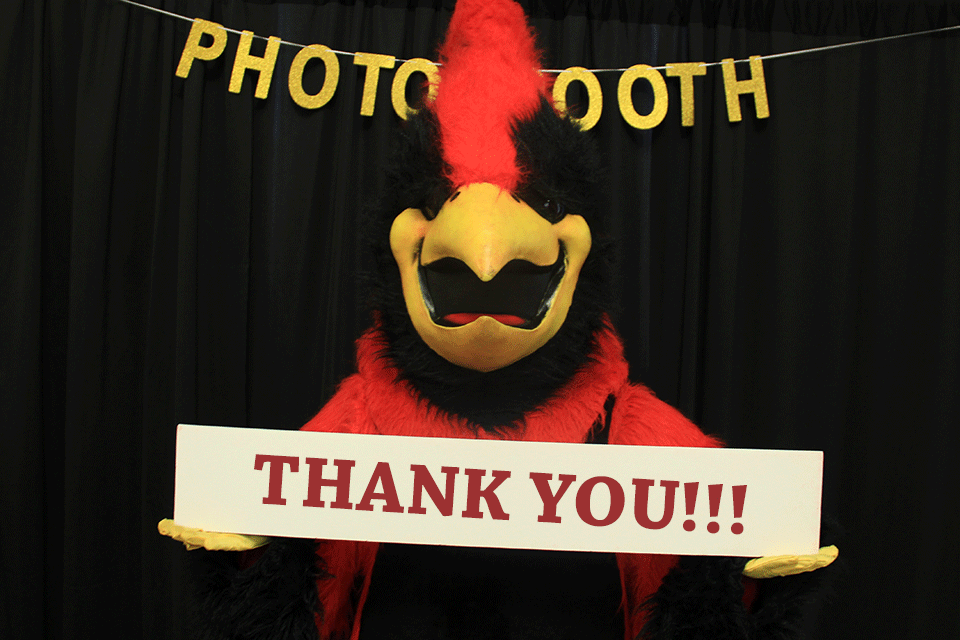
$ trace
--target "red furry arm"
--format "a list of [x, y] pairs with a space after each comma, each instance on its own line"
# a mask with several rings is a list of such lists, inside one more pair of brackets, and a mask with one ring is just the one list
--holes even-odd
[[[717, 447], [723, 445], [719, 440], [705, 434], [677, 410], [655, 397], [653, 393], [645, 387], [627, 383], [618, 394], [611, 421], [610, 443], [627, 445]], [[669, 555], [634, 554], [618, 554], [618, 562], [620, 566], [625, 600], [625, 631], [627, 640], [634, 639], [646, 623], [646, 613], [642, 608], [643, 603], [657, 591], [664, 577], [677, 562], [677, 556]]]
[[647, 387], [628, 383], [618, 394], [611, 425], [610, 444], [620, 444], [654, 446], [720, 447], [724, 444], [717, 438], [704, 434], [701, 430], [677, 410], [659, 399]]

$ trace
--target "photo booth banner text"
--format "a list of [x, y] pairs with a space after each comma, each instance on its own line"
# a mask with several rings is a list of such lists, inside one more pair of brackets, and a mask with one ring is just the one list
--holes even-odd
[[[617, 95], [620, 114], [629, 125], [638, 129], [652, 129], [663, 121], [668, 111], [669, 103], [666, 81], [658, 70], [643, 64], [637, 64], [623, 71], [619, 79]], [[333, 97], [339, 80], [340, 68], [336, 53], [324, 45], [314, 44], [302, 48], [293, 60], [288, 75], [288, 91], [295, 103], [306, 109], [317, 109], [327, 104]], [[257, 73], [255, 97], [265, 100], [268, 96], [281, 41], [277, 36], [268, 37], [262, 55], [252, 54], [251, 49], [255, 33], [243, 30], [235, 55], [228, 90], [239, 94], [248, 70]], [[720, 63], [729, 121], [738, 123], [742, 118], [740, 99], [742, 95], [752, 96], [757, 118], [770, 117], [761, 56], [750, 56], [748, 78], [738, 79], [734, 61], [731, 57]], [[201, 19], [194, 19], [176, 71], [178, 77], [187, 78], [195, 60], [209, 61], [219, 58], [226, 48], [228, 32], [221, 24]], [[594, 73], [582, 67], [572, 67], [559, 73], [553, 87], [553, 99], [558, 110], [566, 110], [568, 88], [574, 81], [582, 84], [588, 97], [586, 114], [576, 119], [584, 130], [592, 128], [599, 120], [603, 106], [603, 97], [599, 81]], [[437, 64], [422, 58], [403, 61], [394, 73], [391, 89], [392, 106], [399, 117], [406, 119], [414, 110], [406, 100], [407, 83], [415, 72], [426, 76], [429, 88], [427, 99], [432, 99], [439, 77]], [[398, 60], [391, 55], [357, 52], [353, 58], [354, 65], [365, 68], [360, 115], [373, 116], [381, 70], [393, 70]], [[695, 101], [694, 77], [707, 75], [706, 63], [688, 62], [665, 65], [666, 76], [679, 80], [682, 126], [694, 126]], [[307, 93], [303, 86], [303, 75], [307, 64], [316, 60], [325, 66], [323, 86], [315, 94]], [[639, 81], [647, 82], [653, 95], [653, 105], [648, 114], [637, 112], [632, 95], [633, 85]]]
[[275, 536], [485, 547], [738, 556], [744, 557], [816, 553], [819, 545], [822, 452], [574, 444], [365, 435], [182, 425], [178, 429], [174, 522], [180, 525], [213, 531]]

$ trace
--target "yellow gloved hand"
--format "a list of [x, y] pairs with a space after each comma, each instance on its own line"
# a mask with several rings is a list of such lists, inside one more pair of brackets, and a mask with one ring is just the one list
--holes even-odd
[[803, 555], [787, 555], [763, 557], [754, 559], [748, 562], [743, 571], [743, 575], [752, 578], [767, 578], [793, 575], [817, 569], [831, 564], [838, 556], [838, 547], [831, 545], [826, 547], [822, 547], [817, 554]]
[[262, 536], [247, 535], [231, 533], [209, 532], [200, 529], [182, 526], [177, 524], [171, 519], [163, 519], [158, 524], [158, 530], [160, 534], [170, 537], [183, 543], [188, 550], [192, 550], [202, 548], [215, 551], [246, 551], [266, 545], [270, 542], [270, 538]]

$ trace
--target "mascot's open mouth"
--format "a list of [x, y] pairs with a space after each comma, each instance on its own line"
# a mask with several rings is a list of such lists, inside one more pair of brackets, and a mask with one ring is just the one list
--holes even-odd
[[421, 294], [433, 322], [439, 326], [452, 327], [465, 325], [482, 316], [489, 316], [505, 325], [525, 329], [534, 329], [539, 325], [549, 310], [565, 273], [566, 253], [561, 242], [558, 258], [553, 265], [538, 266], [524, 260], [513, 260], [506, 264], [492, 280], [483, 283], [464, 262], [455, 258], [443, 258], [418, 268]]

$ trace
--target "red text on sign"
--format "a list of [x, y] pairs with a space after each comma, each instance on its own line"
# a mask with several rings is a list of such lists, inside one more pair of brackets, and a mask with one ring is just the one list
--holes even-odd
[[[374, 502], [381, 502], [380, 510], [389, 513], [427, 514], [424, 493], [442, 516], [452, 516], [459, 467], [441, 466], [440, 471], [445, 477], [443, 491], [426, 465], [410, 464], [413, 478], [410, 506], [405, 509], [400, 499], [389, 462], [377, 462], [357, 505], [350, 502], [350, 489], [355, 460], [335, 459], [329, 467], [327, 458], [308, 458], [304, 460], [308, 468], [307, 495], [302, 502], [304, 507], [324, 508], [331, 497], [330, 508], [374, 511]], [[625, 509], [627, 497], [623, 487], [615, 478], [595, 475], [583, 481], [575, 492], [574, 503], [576, 514], [583, 523], [595, 527], [605, 527], [618, 521]], [[633, 479], [634, 495], [634, 519], [640, 527], [650, 530], [665, 529], [672, 521], [680, 482], [671, 480]], [[497, 492], [511, 476], [511, 471], [465, 468], [462, 473], [467, 477], [466, 506], [460, 515], [465, 518], [482, 519], [486, 513], [492, 520], [510, 520], [510, 515], [504, 509]], [[577, 479], [575, 475], [559, 474], [554, 485], [554, 473], [529, 473], [543, 505], [537, 522], [560, 524], [562, 519], [558, 512], [560, 502]], [[299, 457], [256, 454], [254, 470], [267, 472], [268, 481], [267, 494], [262, 500], [263, 504], [286, 505], [286, 500], [282, 495], [284, 472], [299, 473]], [[682, 524], [687, 533], [696, 530], [694, 516], [699, 482], [686, 482], [683, 493], [687, 519]], [[719, 532], [718, 518], [723, 485], [711, 483], [708, 487], [710, 520], [705, 529], [710, 533]], [[743, 532], [742, 518], [747, 485], [735, 485], [731, 487], [735, 522], [730, 528], [735, 535]], [[598, 491], [610, 498], [606, 512], [595, 513], [591, 498]], [[650, 491], [663, 490], [663, 510], [650, 514]]]

